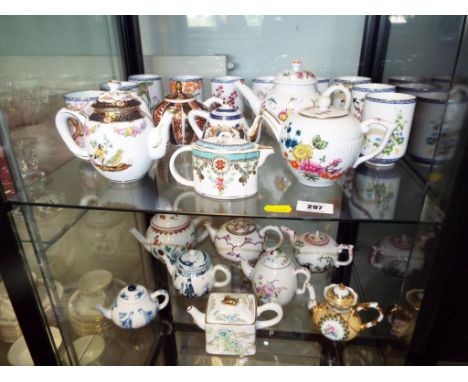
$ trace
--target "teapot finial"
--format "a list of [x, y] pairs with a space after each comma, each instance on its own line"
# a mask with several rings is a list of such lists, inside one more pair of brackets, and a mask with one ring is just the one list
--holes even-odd
[[117, 80], [109, 80], [107, 83], [107, 84], [109, 91], [117, 91], [119, 89], [121, 85], [121, 81]]
[[176, 84], [176, 91], [177, 93], [181, 93], [182, 91], [182, 83], [179, 81], [177, 81]]
[[300, 69], [300, 67], [302, 63], [300, 60], [296, 59], [292, 61], [292, 65], [293, 71], [299, 71]]
[[321, 231], [317, 230], [315, 232], [314, 238], [317, 242], [321, 241], [321, 237], [320, 232]]

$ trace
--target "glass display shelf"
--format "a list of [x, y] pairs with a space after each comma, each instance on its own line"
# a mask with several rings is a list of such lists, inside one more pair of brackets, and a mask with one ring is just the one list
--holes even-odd
[[[17, 205], [22, 204], [43, 207], [38, 213], [44, 214], [45, 207], [62, 207], [118, 210], [123, 211], [137, 211], [150, 213], [178, 211], [190, 215], [233, 216], [248, 216], [254, 218], [300, 220], [384, 222], [416, 223], [420, 221], [423, 207], [429, 205], [432, 213], [425, 215], [440, 222], [444, 216], [426, 194], [426, 185], [404, 160], [399, 161], [392, 169], [380, 170], [364, 165], [351, 171], [336, 184], [325, 188], [304, 186], [297, 181], [284, 163], [277, 146], [269, 137], [265, 136], [263, 143], [276, 145], [276, 151], [259, 170], [259, 186], [258, 194], [248, 198], [236, 200], [220, 200], [207, 198], [198, 194], [192, 189], [179, 185], [169, 173], [168, 164], [173, 147], [169, 147], [166, 156], [155, 164], [147, 176], [138, 181], [125, 184], [111, 183], [96, 172], [90, 163], [77, 159], [72, 159], [50, 173], [43, 179], [19, 191], [14, 195], [9, 197], [8, 202]], [[299, 200], [333, 205], [333, 214], [322, 214], [296, 210], [296, 205]], [[189, 153], [183, 153], [179, 159], [180, 172], [186, 176], [191, 178], [191, 159]], [[289, 205], [292, 209], [292, 213], [265, 212], [265, 205]]]

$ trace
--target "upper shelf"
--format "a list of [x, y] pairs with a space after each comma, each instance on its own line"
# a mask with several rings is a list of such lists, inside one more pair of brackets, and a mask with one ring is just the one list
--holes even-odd
[[[265, 164], [259, 169], [259, 190], [256, 196], [239, 200], [218, 200], [205, 198], [195, 193], [192, 189], [179, 185], [168, 172], [168, 161], [175, 148], [169, 148], [166, 156], [155, 165], [147, 176], [139, 181], [126, 184], [111, 183], [95, 171], [89, 162], [78, 159], [73, 159], [49, 174], [46, 178], [27, 187], [9, 198], [9, 203], [18, 204], [79, 208], [91, 208], [130, 211], [139, 211], [152, 213], [178, 211], [187, 214], [201, 215], [244, 216], [255, 218], [271, 218], [301, 220], [364, 221], [413, 223], [421, 221], [437, 222], [441, 220], [441, 215], [426, 194], [424, 182], [402, 160], [391, 170], [379, 170], [363, 165], [352, 171], [336, 185], [325, 188], [314, 188], [300, 185], [284, 164], [283, 160], [278, 152], [268, 158]], [[296, 208], [298, 201], [326, 203], [333, 206], [333, 213], [300, 212]], [[191, 176], [191, 162], [189, 153], [184, 153], [179, 159], [185, 172], [184, 176]], [[267, 212], [264, 207], [268, 205], [284, 205], [292, 207], [291, 213]]]

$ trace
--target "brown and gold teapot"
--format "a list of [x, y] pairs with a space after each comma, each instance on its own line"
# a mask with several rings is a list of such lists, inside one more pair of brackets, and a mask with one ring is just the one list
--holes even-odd
[[[313, 322], [324, 336], [333, 341], [348, 341], [354, 339], [363, 330], [374, 326], [383, 320], [384, 316], [383, 312], [378, 303], [374, 302], [369, 302], [357, 304], [358, 300], [358, 296], [353, 289], [342, 284], [331, 284], [324, 289], [324, 295], [325, 301], [319, 304], [317, 302], [314, 287], [308, 283], [309, 299], [308, 308], [312, 317]], [[363, 323], [359, 311], [373, 309], [378, 312], [378, 317], [368, 322]]]

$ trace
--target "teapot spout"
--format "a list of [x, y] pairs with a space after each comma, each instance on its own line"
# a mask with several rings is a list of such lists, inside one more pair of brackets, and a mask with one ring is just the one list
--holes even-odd
[[243, 80], [239, 80], [233, 83], [236, 88], [246, 99], [255, 115], [257, 115], [260, 113], [261, 107], [262, 102], [260, 98], [256, 96], [254, 92], [246, 85], [245, 84]]
[[213, 242], [215, 241], [215, 236], [216, 238], [217, 231], [213, 226], [210, 221], [204, 221], [203, 224], [206, 229], [208, 232], [210, 237]]
[[201, 312], [195, 307], [191, 305], [192, 306], [187, 307], [187, 312], [191, 315], [195, 322], [197, 326], [204, 330], [206, 329], [205, 318], [205, 314]]
[[97, 310], [101, 312], [102, 315], [108, 319], [111, 319], [111, 315], [112, 311], [109, 309], [104, 308], [101, 304], [97, 304], [96, 307]]
[[169, 131], [173, 117], [175, 113], [175, 108], [168, 108], [164, 113], [161, 119], [159, 124], [150, 131], [148, 142], [148, 149], [151, 159], [155, 160], [159, 159], [164, 156], [167, 147], [167, 143], [169, 139]]
[[307, 283], [306, 286], [309, 295], [308, 306], [308, 310], [310, 311], [314, 311], [317, 307], [317, 301], [314, 287], [313, 286], [311, 283]]
[[148, 252], [151, 252], [150, 244], [149, 243], [145, 236], [142, 235], [136, 228], [132, 228], [131, 230], [130, 228], [130, 233], [134, 236], [136, 240], [140, 242]]
[[296, 240], [297, 237], [296, 232], [288, 227], [284, 226], [281, 226], [280, 228], [282, 232], [288, 235], [289, 239], [291, 244], [294, 244]]

